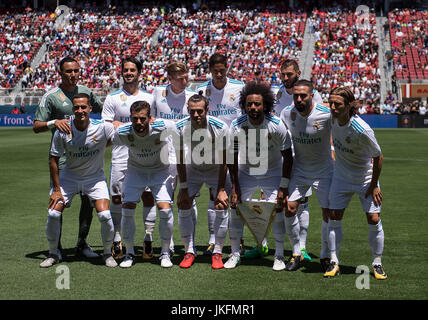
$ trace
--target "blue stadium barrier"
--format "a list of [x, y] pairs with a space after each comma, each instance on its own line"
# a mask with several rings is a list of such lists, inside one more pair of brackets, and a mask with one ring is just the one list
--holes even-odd
[[[12, 114], [0, 114], [0, 127], [31, 127], [33, 126], [34, 118], [34, 114], [20, 114], [16, 115]], [[101, 119], [101, 114], [99, 113], [93, 113], [95, 114], [91, 114], [91, 118], [96, 119]]]
[[398, 116], [396, 115], [380, 115], [364, 114], [359, 116], [372, 128], [397, 128], [398, 126]]

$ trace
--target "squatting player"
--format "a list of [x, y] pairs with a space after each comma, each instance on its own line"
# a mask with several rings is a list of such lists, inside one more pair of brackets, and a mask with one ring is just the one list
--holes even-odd
[[120, 264], [121, 268], [130, 268], [133, 264], [135, 259], [134, 242], [136, 227], [134, 218], [136, 206], [144, 190], [149, 187], [155, 199], [159, 213], [159, 232], [162, 246], [160, 258], [162, 267], [172, 267], [169, 248], [172, 235], [174, 218], [171, 205], [173, 198], [173, 177], [170, 172], [169, 153], [166, 131], [175, 132], [175, 126], [174, 122], [162, 119], [156, 119], [151, 116], [149, 103], [145, 101], [136, 101], [131, 106], [130, 112], [131, 122], [120, 126], [116, 129], [113, 141], [116, 145], [126, 145], [129, 151], [128, 168], [122, 185], [123, 191], [122, 219], [121, 226], [123, 239], [126, 249], [126, 256]]
[[332, 124], [332, 134], [336, 157], [334, 172], [329, 199], [331, 212], [328, 227], [329, 237], [328, 237], [331, 260], [324, 277], [335, 277], [339, 272], [339, 251], [343, 235], [342, 230], [342, 221], [344, 213], [354, 193], [358, 194], [362, 206], [366, 214], [369, 230], [369, 244], [372, 250], [373, 260], [372, 265], [374, 274], [376, 279], [386, 279], [387, 275], [384, 271], [381, 260], [384, 246], [384, 233], [380, 217], [381, 206], [383, 197], [379, 184], [379, 177], [382, 169], [383, 157], [380, 147], [370, 126], [355, 113], [357, 108], [355, 98], [351, 90], [346, 87], [336, 87], [330, 92], [329, 102], [333, 119]]
[[[101, 226], [101, 235], [104, 248], [104, 260], [107, 267], [114, 267], [118, 265], [110, 253], [114, 232], [114, 228], [109, 208], [109, 195], [107, 183], [104, 172], [104, 157], [106, 146], [111, 143], [114, 132], [114, 128], [112, 124], [103, 121], [93, 120], [89, 118], [92, 109], [90, 105], [90, 96], [84, 93], [74, 95], [73, 102], [74, 119], [70, 123], [71, 129], [69, 134], [57, 130], [53, 137], [50, 153], [50, 172], [53, 185], [48, 208], [48, 215], [46, 233], [49, 245], [49, 256], [41, 263], [39, 267], [49, 267], [61, 261], [62, 257], [58, 245], [60, 233], [60, 218], [65, 207], [70, 205], [73, 198], [77, 193], [86, 194], [95, 206]], [[66, 166], [59, 172], [59, 159], [65, 153]]]
[[293, 253], [285, 269], [293, 272], [299, 267], [301, 251], [300, 244], [300, 222], [296, 214], [301, 201], [305, 198], [308, 191], [312, 188], [316, 191], [319, 203], [322, 209], [322, 242], [320, 260], [324, 273], [328, 264], [329, 255], [327, 237], [327, 228], [329, 209], [328, 197], [333, 169], [333, 160], [331, 156], [331, 114], [329, 108], [313, 102], [313, 84], [307, 80], [299, 80], [294, 83], [293, 94], [294, 104], [283, 109], [280, 116], [290, 132], [293, 141], [294, 151], [294, 161], [289, 188], [288, 211], [285, 215], [285, 225]]
[[[224, 265], [225, 268], [234, 268], [240, 262], [239, 238], [242, 233], [243, 222], [239, 217], [235, 209], [237, 204], [242, 199], [248, 201], [258, 188], [262, 189], [267, 201], [277, 201], [279, 207], [283, 208], [286, 204], [288, 195], [288, 184], [290, 177], [293, 160], [291, 147], [292, 145], [290, 136], [283, 122], [277, 117], [271, 114], [274, 101], [274, 97], [269, 87], [260, 83], [251, 82], [246, 85], [241, 93], [240, 102], [241, 108], [244, 114], [232, 122], [230, 130], [230, 138], [234, 148], [234, 162], [230, 167], [232, 184], [230, 226], [230, 240], [232, 252], [228, 260]], [[283, 223], [283, 219], [278, 219], [282, 214], [276, 214], [272, 227], [275, 243], [284, 243], [284, 235], [279, 235], [274, 231], [279, 229], [277, 225]], [[278, 258], [284, 256], [283, 246], [276, 246], [274, 266], [275, 271]], [[247, 137], [245, 145], [246, 150], [241, 149], [242, 143], [235, 143], [235, 138], [241, 135]], [[254, 164], [254, 155], [258, 155], [260, 160], [259, 164]], [[241, 155], [245, 152], [245, 158]]]
[[230, 182], [226, 191], [226, 175], [227, 171], [226, 160], [227, 139], [228, 127], [224, 122], [215, 117], [209, 116], [209, 103], [207, 98], [201, 95], [193, 95], [188, 102], [188, 112], [190, 116], [178, 122], [176, 126], [180, 135], [182, 148], [180, 148], [180, 162], [176, 165], [180, 181], [180, 190], [178, 196], [178, 223], [186, 254], [179, 267], [188, 268], [192, 265], [196, 255], [194, 248], [195, 225], [191, 215], [191, 207], [204, 182], [213, 193], [216, 200], [215, 217], [213, 224], [214, 244], [212, 259], [212, 269], [223, 269], [222, 252], [228, 228], [228, 206], [227, 191], [230, 192]]

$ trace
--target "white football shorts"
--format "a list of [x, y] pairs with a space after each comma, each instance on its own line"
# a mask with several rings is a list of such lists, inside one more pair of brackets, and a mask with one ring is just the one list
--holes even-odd
[[292, 176], [289, 185], [289, 201], [297, 201], [309, 196], [312, 194], [311, 187], [313, 187], [317, 195], [318, 201], [322, 208], [329, 208], [329, 194], [332, 178], [331, 176], [320, 178], [315, 180], [306, 178], [301, 176]]

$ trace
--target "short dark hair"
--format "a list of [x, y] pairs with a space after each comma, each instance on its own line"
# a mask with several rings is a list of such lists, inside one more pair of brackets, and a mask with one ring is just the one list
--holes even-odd
[[295, 71], [297, 72], [300, 71], [299, 65], [298, 64], [296, 60], [292, 59], [285, 59], [287, 60], [283, 61], [280, 67], [280, 70], [282, 70], [289, 67], [289, 66], [293, 66]]
[[226, 56], [219, 53], [214, 53], [209, 59], [209, 66], [210, 68], [214, 66], [216, 64], [223, 64], [226, 68], [227, 66], [227, 60]]
[[314, 84], [310, 81], [305, 79], [301, 79], [297, 80], [294, 84], [293, 87], [300, 86], [305, 86], [310, 88], [310, 92], [312, 92], [314, 88], [313, 85]]
[[[59, 71], [62, 71], [63, 66], [65, 63], [74, 62], [78, 63], [77, 59], [74, 58], [70, 56], [68, 56], [64, 57], [64, 58], [60, 60], [59, 67]], [[79, 66], [80, 68], [80, 65]]]
[[150, 115], [150, 111], [151, 107], [149, 103], [146, 101], [136, 101], [131, 105], [130, 110], [131, 115], [134, 112], [138, 112], [144, 109], [148, 109], [147, 114]]
[[139, 73], [140, 72], [142, 71], [142, 65], [141, 61], [134, 57], [127, 57], [123, 59], [122, 60], [121, 65], [122, 71], [123, 73], [124, 65], [125, 63], [129, 62], [135, 64]]
[[269, 115], [273, 109], [275, 98], [273, 93], [270, 88], [270, 86], [264, 83], [252, 81], [245, 85], [241, 92], [240, 97], [239, 103], [243, 114], [245, 113], [247, 96], [254, 94], [262, 96], [264, 108], [265, 108], [264, 113]]
[[199, 94], [193, 94], [188, 100], [188, 106], [190, 102], [194, 103], [198, 103], [202, 101], [204, 102], [204, 107], [206, 110], [209, 104], [209, 100], [204, 96]]
[[86, 93], [78, 93], [74, 95], [72, 99], [74, 101], [76, 99], [84, 98], [87, 99], [88, 104], [90, 104], [90, 96]]

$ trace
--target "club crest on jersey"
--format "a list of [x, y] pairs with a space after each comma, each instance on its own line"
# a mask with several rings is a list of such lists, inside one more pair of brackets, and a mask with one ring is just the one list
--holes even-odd
[[294, 121], [296, 120], [296, 113], [295, 112], [291, 112], [291, 120]]
[[127, 100], [127, 96], [125, 94], [121, 94], [120, 97], [120, 98], [122, 101], [126, 101]]
[[206, 90], [206, 95], [207, 97], [211, 95], [211, 90], [209, 89]]
[[93, 143], [94, 142], [98, 142], [98, 138], [95, 134], [92, 138]]
[[156, 138], [158, 139], [155, 139], [155, 144], [157, 145], [161, 143], [160, 138]]
[[230, 94], [230, 100], [233, 101], [235, 100], [235, 96], [232, 92], [232, 94]]
[[168, 93], [167, 90], [163, 90], [162, 92], [162, 96], [165, 97], [167, 97]]
[[66, 97], [64, 93], [60, 93], [58, 96], [58, 97], [61, 101], [65, 101], [66, 99]]
[[351, 143], [351, 139], [350, 136], [347, 136], [345, 139], [345, 140], [347, 143]]
[[278, 91], [276, 97], [278, 101], [282, 96], [282, 92], [280, 91]]
[[320, 128], [319, 122], [317, 121], [316, 120], [313, 124], [313, 129], [315, 130], [319, 130]]
[[134, 137], [133, 135], [129, 134], [127, 137], [130, 142], [133, 142], [135, 138]]

